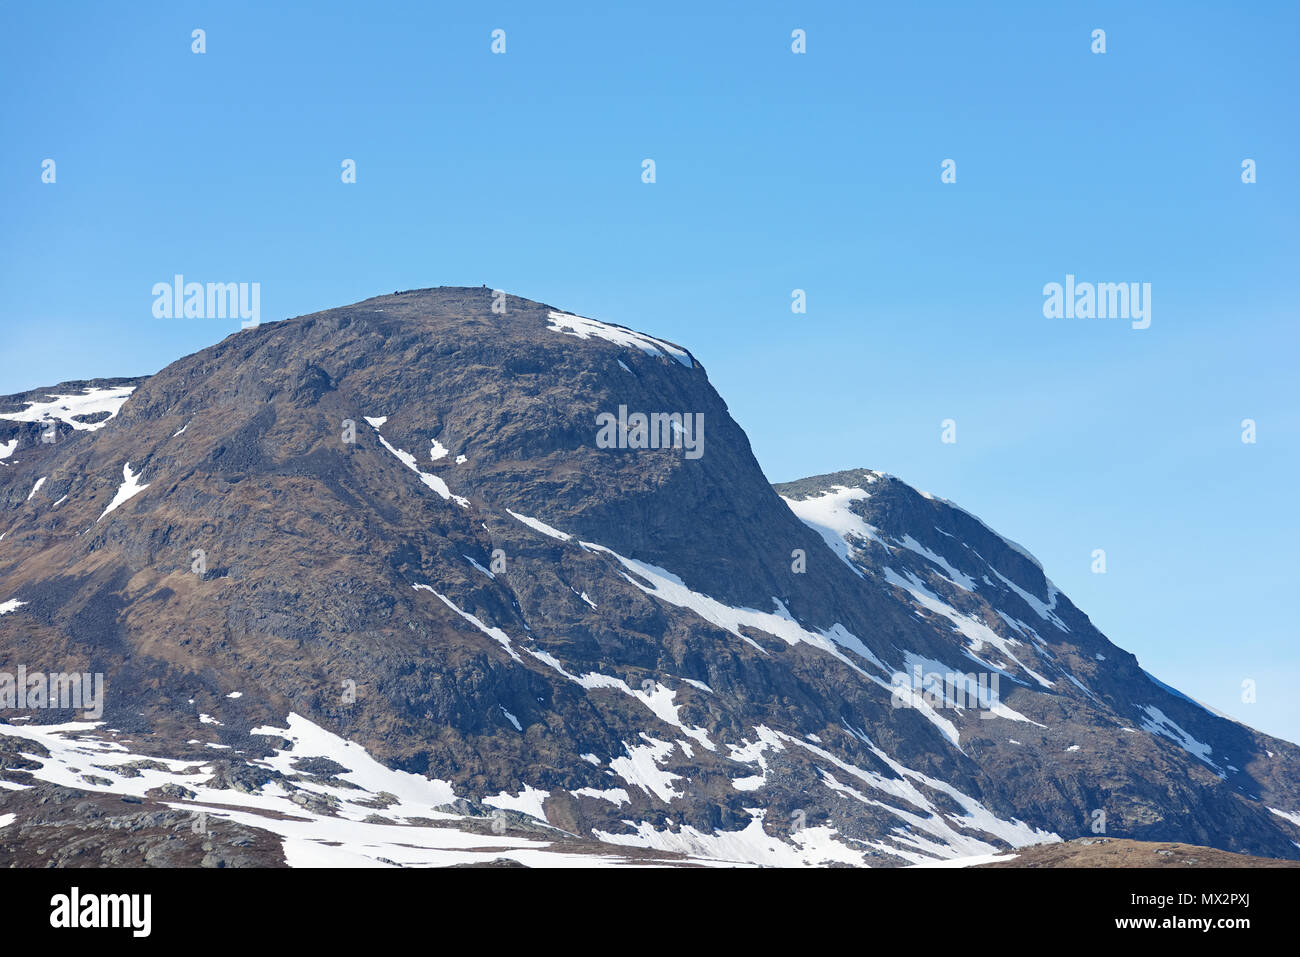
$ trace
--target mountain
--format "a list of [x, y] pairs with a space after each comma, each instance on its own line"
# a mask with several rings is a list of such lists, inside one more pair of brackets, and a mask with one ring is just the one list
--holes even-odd
[[[348, 864], [508, 862], [834, 864], [889, 866], [991, 856], [1015, 847], [1092, 836], [1196, 844], [1244, 854], [1300, 860], [1300, 749], [1216, 714], [1152, 678], [1054, 587], [1032, 555], [957, 506], [865, 468], [771, 486], [698, 359], [678, 344], [483, 288], [443, 288], [395, 294], [239, 332], [144, 379], [75, 382], [0, 400], [0, 673], [13, 675], [0, 747], [0, 860], [26, 860], [50, 828], [80, 835], [68, 863]], [[18, 668], [27, 675], [102, 674], [103, 712], [18, 706]]]

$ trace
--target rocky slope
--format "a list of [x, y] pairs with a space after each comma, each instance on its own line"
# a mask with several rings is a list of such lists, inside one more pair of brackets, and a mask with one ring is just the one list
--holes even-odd
[[[402, 293], [240, 332], [143, 380], [80, 382], [0, 400], [0, 660], [0, 672], [102, 672], [105, 704], [97, 725], [72, 710], [10, 707], [1, 712], [0, 839], [33, 813], [20, 799], [33, 785], [123, 796], [279, 836], [265, 863], [555, 863], [546, 855], [579, 853], [594, 862], [902, 865], [1094, 834], [1201, 844], [1247, 854], [1300, 859], [1300, 749], [1218, 716], [1154, 681], [1053, 587], [1032, 557], [957, 507], [866, 469], [771, 487], [699, 361], [680, 346], [510, 296], [501, 315], [489, 289], [445, 288]], [[599, 416], [678, 412], [680, 447], [602, 448]], [[935, 691], [926, 675], [963, 675]]]

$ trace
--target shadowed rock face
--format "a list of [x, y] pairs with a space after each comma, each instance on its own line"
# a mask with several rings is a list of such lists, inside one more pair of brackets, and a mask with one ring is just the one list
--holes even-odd
[[[173, 759], [212, 762], [211, 743], [232, 749], [213, 777], [258, 792], [274, 780], [256, 763], [280, 743], [253, 728], [282, 726], [292, 712], [360, 745], [388, 766], [446, 781], [473, 807], [486, 796], [543, 789], [548, 822], [584, 838], [634, 833], [659, 849], [735, 859], [708, 838], [748, 827], [760, 809], [766, 836], [818, 861], [890, 864], [1091, 833], [1103, 810], [1107, 834], [1297, 859], [1300, 828], [1268, 808], [1300, 812], [1300, 750], [1213, 714], [1155, 682], [1055, 590], [1033, 558], [960, 509], [881, 474], [859, 469], [771, 488], [701, 364], [679, 347], [613, 327], [554, 317], [554, 308], [509, 296], [500, 315], [487, 288], [405, 292], [241, 332], [142, 380], [76, 383], [0, 400], [0, 443], [19, 440], [0, 471], [0, 600], [24, 603], [0, 617], [0, 670], [104, 672], [106, 725]], [[630, 412], [702, 414], [704, 450], [598, 448], [597, 415]], [[41, 443], [42, 424], [4, 419], [45, 395], [135, 387], [116, 415], [93, 414], [94, 431], [60, 421], [54, 443]], [[891, 692], [895, 676], [920, 664], [922, 671], [997, 675], [999, 703], [993, 711]], [[68, 711], [29, 710], [31, 725], [69, 720]], [[621, 788], [625, 801], [592, 796]]]

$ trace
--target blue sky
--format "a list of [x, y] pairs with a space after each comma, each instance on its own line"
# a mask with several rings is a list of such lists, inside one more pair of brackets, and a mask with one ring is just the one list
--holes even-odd
[[[590, 5], [497, 3], [466, 11], [452, 4], [325, 3], [278, 11], [254, 3], [6, 5], [0, 17], [0, 340], [0, 394], [79, 377], [146, 374], [235, 330], [228, 320], [155, 320], [150, 287], [178, 272], [198, 281], [259, 281], [264, 320], [303, 314], [403, 288], [484, 284], [685, 343], [702, 360], [774, 482], [858, 465], [884, 470], [964, 506], [1039, 556], [1053, 579], [1115, 641], [1168, 683], [1259, 728], [1300, 741], [1300, 647], [1296, 627], [1297, 291], [1300, 238], [1295, 4], [1106, 3], [712, 4]], [[1123, 319], [1044, 319], [1042, 287], [1070, 273], [1085, 281], [1152, 283], [1152, 326], [1136, 331]], [[792, 289], [807, 290], [808, 313], [791, 313]], [[792, 29], [807, 31], [807, 54], [790, 52]], [[1241, 419], [1257, 421], [1258, 442], [1242, 444]], [[206, 29], [207, 53], [191, 53], [192, 29]], [[957, 183], [940, 183], [940, 163], [956, 160]], [[1091, 573], [1093, 549], [1106, 549], [1107, 574]], [[957, 421], [957, 443], [939, 441], [944, 418]], [[357, 183], [340, 182], [342, 160], [356, 160]], [[1258, 183], [1241, 183], [1244, 158], [1256, 160]], [[656, 160], [657, 183], [641, 182], [642, 159]], [[43, 159], [56, 160], [57, 183], [41, 183]], [[506, 54], [490, 53], [495, 28], [506, 30]], [[1106, 30], [1106, 54], [1090, 52], [1096, 28]], [[1240, 700], [1244, 680], [1256, 681], [1257, 702]]]

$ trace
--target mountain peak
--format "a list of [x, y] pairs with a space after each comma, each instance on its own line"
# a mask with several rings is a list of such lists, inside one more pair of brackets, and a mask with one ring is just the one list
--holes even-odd
[[[423, 289], [405, 290], [366, 299], [348, 306], [339, 307], [287, 320], [291, 328], [323, 322], [330, 329], [376, 327], [387, 333], [403, 323], [466, 337], [492, 336], [517, 346], [526, 343], [544, 346], [557, 344], [553, 337], [540, 335], [544, 331], [596, 343], [605, 342], [652, 356], [669, 358], [690, 369], [697, 365], [687, 350], [675, 343], [611, 322], [585, 317], [545, 304], [484, 286], [478, 287], [441, 286]], [[280, 324], [261, 327], [270, 330]]]
[[[240, 333], [128, 386], [131, 395], [106, 419], [14, 419], [41, 396], [0, 398], [0, 500], [0, 628], [29, 673], [80, 671], [104, 677], [101, 725], [35, 706], [0, 728], [0, 754], [21, 753], [24, 771], [0, 768], [5, 781], [187, 802], [219, 816], [237, 790], [251, 808], [240, 823], [283, 837], [286, 857], [449, 861], [431, 817], [472, 832], [504, 812], [520, 859], [539, 830], [574, 851], [782, 863], [910, 864], [1080, 836], [1103, 807], [1112, 833], [1297, 858], [1300, 750], [1213, 714], [1151, 679], [1053, 586], [1036, 562], [972, 515], [884, 473], [858, 468], [771, 487], [722, 399], [685, 349], [657, 337], [483, 288], [446, 287], [384, 296]], [[662, 425], [659, 442], [602, 441], [602, 421], [628, 427], [637, 414]], [[302, 838], [284, 823], [306, 816], [321, 837]], [[689, 421], [699, 457], [674, 439]]]

